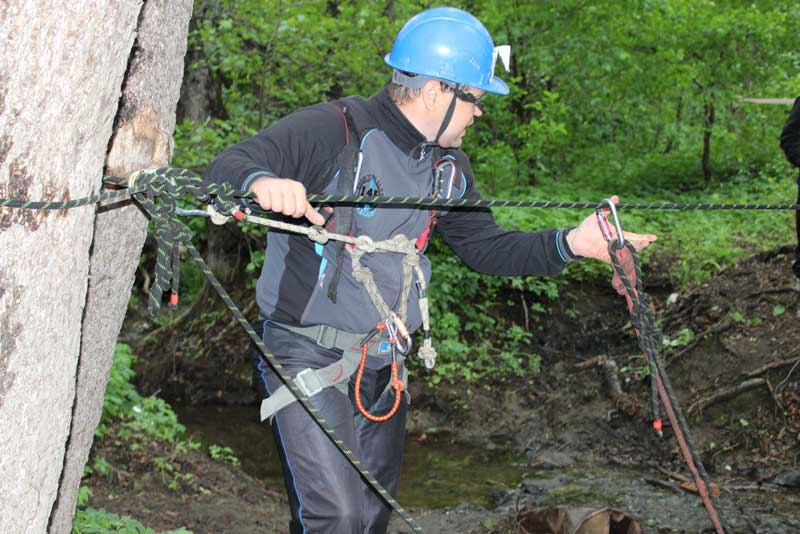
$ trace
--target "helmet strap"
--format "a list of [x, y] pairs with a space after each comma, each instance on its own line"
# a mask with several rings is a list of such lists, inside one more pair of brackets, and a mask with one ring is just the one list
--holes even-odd
[[432, 144], [438, 145], [440, 136], [442, 135], [449, 125], [453, 115], [457, 99], [456, 95], [454, 93], [453, 96], [438, 132]]

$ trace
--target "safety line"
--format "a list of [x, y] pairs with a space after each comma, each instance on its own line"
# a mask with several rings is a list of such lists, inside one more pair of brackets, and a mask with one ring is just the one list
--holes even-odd
[[[348, 195], [333, 194], [307, 194], [307, 200], [313, 204], [365, 204], [414, 207], [438, 207], [452, 209], [507, 207], [578, 209], [593, 209], [597, 207], [597, 202], [575, 201], [534, 201], [503, 199], [458, 199], [423, 197]], [[136, 185], [135, 181], [143, 177], [166, 175], [192, 179], [197, 189], [207, 189], [209, 194], [213, 196], [217, 190], [225, 190], [225, 195], [245, 201], [252, 200], [253, 196], [251, 192], [233, 190], [229, 185], [205, 181], [193, 171], [176, 167], [166, 167], [155, 169], [148, 169], [129, 179], [112, 176], [104, 176], [102, 182], [119, 187], [128, 187], [132, 182], [135, 188], [103, 193], [85, 198], [59, 202], [30, 201], [21, 199], [0, 199], [0, 207], [7, 207], [37, 209], [66, 209], [109, 200], [120, 201], [131, 195], [145, 191], [149, 188], [150, 182]], [[767, 204], [683, 203], [662, 202], [658, 203], [619, 203], [617, 209], [682, 210], [719, 210], [796, 211], [800, 210], [800, 204]], [[250, 206], [255, 211], [259, 211], [258, 206]]]

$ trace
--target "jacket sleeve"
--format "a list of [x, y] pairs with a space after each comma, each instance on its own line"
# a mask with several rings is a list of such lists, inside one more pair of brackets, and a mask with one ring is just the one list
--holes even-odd
[[333, 103], [322, 103], [299, 110], [285, 117], [254, 136], [225, 149], [214, 159], [205, 172], [205, 179], [216, 182], [229, 182], [235, 189], [246, 190], [257, 177], [267, 176], [295, 179], [304, 184], [309, 192], [320, 193], [331, 179], [329, 173], [337, 156], [346, 142], [344, 116]]
[[795, 101], [789, 116], [783, 128], [780, 138], [780, 145], [788, 160], [793, 166], [800, 167], [800, 96]]
[[[439, 219], [437, 226], [444, 240], [467, 266], [479, 272], [496, 275], [530, 275], [547, 276], [559, 274], [570, 261], [578, 259], [569, 248], [566, 242], [567, 229], [549, 229], [531, 233], [519, 231], [505, 231], [497, 223], [489, 209], [453, 209]], [[466, 199], [481, 199], [480, 194], [475, 187], [471, 168], [468, 159], [459, 150], [456, 154], [460, 169], [467, 181]]]

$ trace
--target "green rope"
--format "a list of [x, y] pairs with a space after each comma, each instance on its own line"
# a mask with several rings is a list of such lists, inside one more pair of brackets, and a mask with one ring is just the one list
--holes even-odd
[[[306, 196], [311, 204], [361, 204], [407, 206], [422, 207], [441, 207], [454, 209], [463, 208], [520, 207], [535, 208], [594, 209], [598, 207], [597, 202], [557, 201], [534, 201], [483, 199], [458, 199], [381, 196], [377, 197], [346, 195], [329, 195], [311, 194]], [[800, 210], [800, 204], [718, 204], [702, 203], [690, 204], [668, 203], [621, 203], [615, 206], [619, 209], [687, 210]]]

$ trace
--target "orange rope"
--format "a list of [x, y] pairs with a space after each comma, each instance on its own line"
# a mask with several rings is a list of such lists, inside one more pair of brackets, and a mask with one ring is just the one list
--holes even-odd
[[[391, 385], [395, 390], [395, 401], [393, 406], [387, 414], [381, 416], [373, 415], [364, 407], [361, 399], [360, 390], [361, 382], [367, 357], [368, 345], [366, 342], [362, 348], [362, 356], [356, 377], [354, 395], [357, 408], [364, 417], [373, 422], [384, 422], [393, 417], [399, 408], [404, 387], [403, 381], [398, 378], [398, 363], [394, 360], [391, 365], [391, 370], [392, 376], [391, 381]], [[382, 322], [378, 327], [379, 334], [386, 327]], [[390, 341], [394, 344], [397, 340], [393, 339]]]

